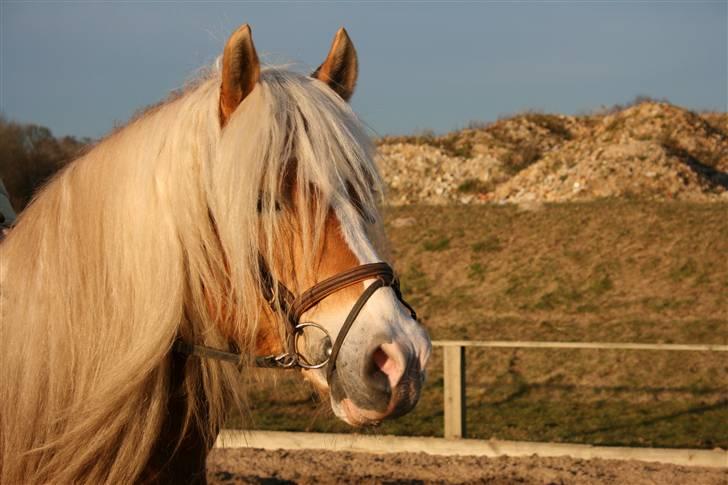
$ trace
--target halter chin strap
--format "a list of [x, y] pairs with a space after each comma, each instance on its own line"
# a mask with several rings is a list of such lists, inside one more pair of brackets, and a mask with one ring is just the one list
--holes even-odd
[[[255, 358], [255, 366], [271, 368], [302, 368], [313, 369], [327, 366], [327, 380], [331, 380], [336, 367], [337, 357], [347, 335], [366, 303], [379, 288], [391, 287], [398, 299], [410, 312], [413, 319], [417, 318], [414, 310], [403, 298], [399, 287], [399, 283], [390, 265], [383, 262], [364, 264], [330, 277], [316, 284], [297, 297], [284, 285], [279, 282], [275, 285], [278, 291], [274, 292], [274, 280], [261, 256], [260, 263], [263, 286], [263, 294], [275, 314], [280, 307], [289, 328], [285, 352], [278, 355], [259, 356]], [[300, 323], [303, 314], [331, 295], [338, 291], [369, 279], [375, 279], [359, 297], [346, 318], [331, 348], [327, 359], [318, 364], [310, 364], [297, 348], [297, 339], [306, 327], [314, 327], [321, 331], [330, 339], [328, 332], [320, 325], [313, 323]], [[177, 341], [174, 346], [174, 350], [186, 354], [232, 362], [241, 365], [244, 361], [244, 355], [203, 346]]]

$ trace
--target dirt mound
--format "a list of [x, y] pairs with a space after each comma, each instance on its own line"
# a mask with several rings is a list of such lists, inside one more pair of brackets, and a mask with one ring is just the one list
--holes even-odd
[[355, 483], [389, 484], [396, 483], [436, 483], [441, 484], [470, 483], [509, 484], [518, 483], [551, 484], [645, 484], [663, 483], [725, 484], [725, 470], [616, 460], [529, 457], [525, 458], [500, 457], [496, 458], [453, 456], [435, 456], [422, 453], [374, 454], [312, 450], [270, 451], [242, 448], [238, 449], [214, 449], [208, 459], [208, 482], [212, 484], [237, 484], [241, 483], [260, 484], [322, 484]]
[[604, 197], [631, 196], [654, 199], [715, 200], [728, 198], [728, 117], [723, 113], [697, 114], [669, 104], [649, 101], [639, 103], [612, 113], [576, 117], [529, 113], [498, 121], [483, 127], [473, 127], [438, 137], [427, 135], [383, 139], [380, 143], [379, 164], [388, 187], [390, 204], [421, 202], [440, 204], [453, 202], [466, 203], [490, 201], [508, 202], [585, 200]]

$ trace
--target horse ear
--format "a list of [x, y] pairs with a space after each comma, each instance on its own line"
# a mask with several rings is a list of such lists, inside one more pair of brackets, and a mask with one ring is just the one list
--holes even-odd
[[224, 49], [222, 61], [222, 77], [220, 91], [220, 117], [221, 127], [225, 124], [237, 107], [254, 88], [260, 77], [260, 63], [253, 42], [250, 26], [246, 24], [238, 28], [229, 38]]
[[345, 100], [348, 101], [352, 95], [356, 84], [358, 73], [358, 61], [356, 51], [352, 42], [344, 28], [340, 28], [336, 34], [329, 53], [326, 59], [314, 72], [311, 76], [325, 83]]

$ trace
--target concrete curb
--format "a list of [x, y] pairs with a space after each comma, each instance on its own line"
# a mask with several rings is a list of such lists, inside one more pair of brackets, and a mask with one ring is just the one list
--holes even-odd
[[691, 466], [716, 467], [728, 467], [728, 452], [720, 450], [675, 449], [612, 447], [575, 444], [463, 439], [449, 439], [424, 437], [381, 436], [348, 434], [229, 430], [222, 430], [215, 445], [219, 448], [234, 448], [245, 447], [271, 450], [282, 449], [323, 449], [333, 451], [342, 451], [376, 453], [420, 452], [436, 455], [462, 455], [496, 457], [501, 456], [519, 457], [536, 455], [542, 457], [559, 457], [568, 456], [581, 459], [599, 458], [604, 459], [633, 460]]

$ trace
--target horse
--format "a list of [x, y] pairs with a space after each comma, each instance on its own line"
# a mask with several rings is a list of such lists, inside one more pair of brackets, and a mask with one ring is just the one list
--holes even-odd
[[283, 66], [261, 66], [247, 23], [231, 34], [217, 63], [183, 90], [132, 119], [67, 166], [38, 193], [0, 247], [0, 483], [205, 483], [205, 460], [232, 405], [245, 409], [247, 391], [254, 383], [251, 371], [256, 365], [295, 368], [327, 398], [335, 415], [352, 426], [366, 426], [407, 413], [417, 403], [431, 349], [429, 337], [402, 296], [391, 267], [382, 261], [382, 183], [374, 161], [374, 145], [348, 103], [357, 82], [359, 60], [347, 31], [340, 28], [323, 63], [310, 76], [296, 73]]

